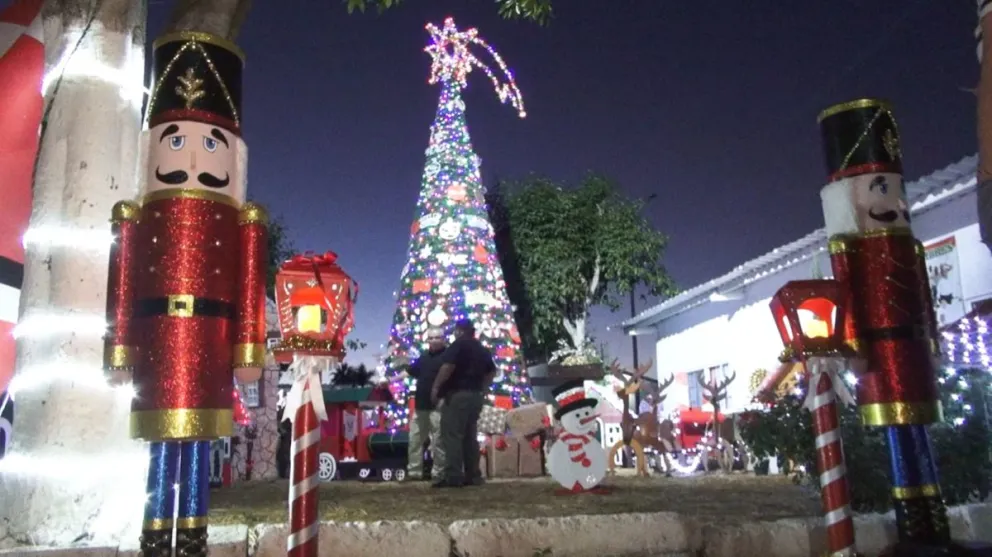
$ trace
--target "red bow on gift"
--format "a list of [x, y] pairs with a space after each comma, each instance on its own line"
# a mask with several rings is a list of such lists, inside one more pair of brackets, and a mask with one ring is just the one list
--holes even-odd
[[504, 438], [501, 437], [495, 441], [495, 448], [500, 451], [503, 451], [507, 449], [508, 445]]
[[541, 440], [539, 436], [536, 436], [531, 439], [530, 444], [530, 445], [534, 450], [538, 450], [541, 446]]
[[307, 264], [320, 265], [326, 264], [330, 265], [334, 265], [338, 257], [336, 253], [332, 251], [328, 251], [323, 254], [315, 254], [309, 251], [302, 254], [295, 255], [291, 260], [293, 264], [303, 265]]

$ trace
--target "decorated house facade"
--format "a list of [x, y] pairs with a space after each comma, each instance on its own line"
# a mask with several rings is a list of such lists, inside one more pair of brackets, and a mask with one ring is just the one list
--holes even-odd
[[[699, 379], [707, 383], [719, 382], [734, 374], [721, 410], [732, 415], [748, 407], [756, 390], [773, 378], [788, 377], [778, 359], [783, 347], [769, 308], [772, 295], [788, 281], [831, 276], [826, 232], [822, 228], [745, 263], [726, 274], [689, 289], [640, 313], [622, 324], [625, 333], [656, 340], [654, 378], [675, 375], [675, 383], [668, 389], [664, 412], [693, 409], [711, 412]], [[953, 324], [992, 296], [992, 257], [979, 238], [975, 177], [977, 157], [972, 155], [920, 179], [906, 184], [915, 235], [924, 243], [938, 318], [941, 326]], [[780, 391], [792, 388], [789, 379], [776, 383]]]

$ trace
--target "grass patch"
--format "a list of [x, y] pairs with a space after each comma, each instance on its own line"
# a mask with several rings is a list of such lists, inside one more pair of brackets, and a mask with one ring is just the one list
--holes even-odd
[[[446, 524], [461, 519], [551, 517], [587, 514], [605, 514], [672, 511], [700, 518], [731, 522], [815, 516], [821, 513], [818, 495], [795, 485], [787, 477], [736, 475], [682, 478], [662, 478], [613, 477], [603, 483], [614, 491], [607, 495], [554, 495], [557, 484], [549, 478], [491, 481], [484, 486], [436, 490], [426, 482], [382, 483], [334, 482], [322, 484], [320, 488], [320, 514], [323, 521], [423, 520]], [[246, 483], [213, 492], [211, 504], [211, 522], [217, 524], [236, 524], [281, 523], [287, 521], [287, 481], [280, 480]]]

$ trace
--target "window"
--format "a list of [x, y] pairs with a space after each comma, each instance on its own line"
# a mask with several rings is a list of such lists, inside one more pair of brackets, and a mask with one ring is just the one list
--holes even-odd
[[247, 408], [258, 408], [260, 405], [259, 386], [259, 382], [254, 382], [248, 383], [243, 386], [243, 402]]
[[688, 373], [687, 377], [689, 396], [689, 406], [692, 408], [701, 408], [703, 403], [703, 396], [702, 387], [700, 384], [700, 380], [703, 376], [703, 370], [699, 370]]

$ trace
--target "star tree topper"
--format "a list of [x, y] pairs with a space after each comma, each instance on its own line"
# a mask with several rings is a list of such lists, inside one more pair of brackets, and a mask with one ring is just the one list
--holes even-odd
[[[480, 68], [490, 80], [501, 102], [505, 104], [509, 101], [523, 119], [526, 115], [522, 95], [517, 86], [511, 71], [507, 67], [499, 54], [488, 44], [478, 36], [478, 30], [474, 28], [459, 32], [452, 17], [445, 19], [442, 29], [430, 23], [425, 26], [431, 37], [431, 44], [424, 49], [433, 59], [429, 84], [453, 81], [462, 89], [467, 85], [467, 77], [474, 67]], [[495, 71], [472, 53], [469, 47], [474, 44], [484, 48], [495, 61], [505, 78], [506, 82], [501, 82]]]

